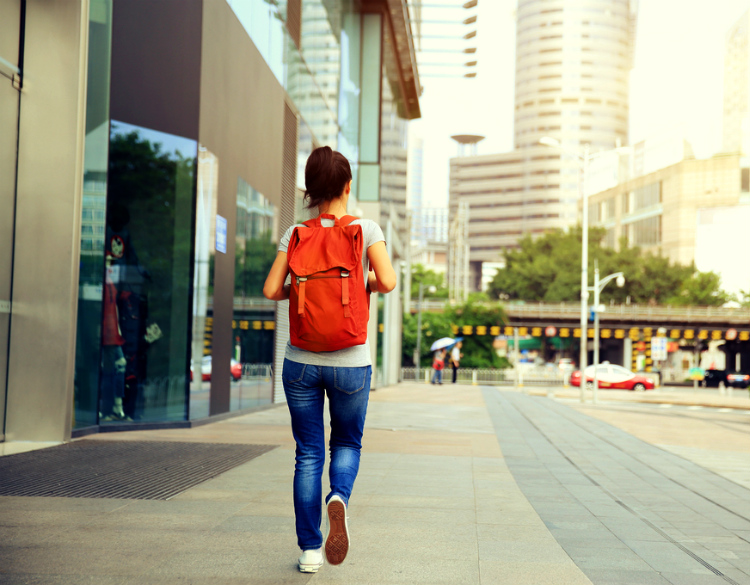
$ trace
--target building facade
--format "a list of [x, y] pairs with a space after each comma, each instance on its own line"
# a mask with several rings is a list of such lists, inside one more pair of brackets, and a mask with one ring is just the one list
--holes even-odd
[[[283, 231], [308, 214], [301, 202], [304, 163], [312, 148], [328, 144], [350, 158], [355, 178], [351, 208], [378, 221], [405, 197], [405, 183], [386, 182], [393, 156], [383, 143], [397, 142], [389, 132], [419, 115], [419, 85], [406, 4], [401, 0], [285, 0], [277, 2], [226, 0], [54, 0], [43, 5], [13, 0], [0, 25], [0, 288], [0, 439], [54, 442], [105, 430], [188, 425], [283, 400], [280, 373], [288, 332], [288, 306], [265, 301], [261, 289]], [[390, 339], [402, 336], [395, 322], [383, 321], [382, 345], [393, 351]], [[378, 311], [372, 311], [371, 338], [377, 353]], [[395, 240], [408, 238], [395, 221], [386, 227]], [[373, 362], [393, 365], [380, 349]], [[381, 379], [391, 381], [390, 368]]]
[[605, 246], [618, 247], [622, 237], [632, 246], [638, 246], [647, 251], [663, 254], [675, 262], [688, 265], [696, 260], [696, 233], [700, 210], [747, 204], [750, 200], [750, 185], [744, 183], [739, 155], [718, 155], [710, 159], [687, 159], [661, 169], [626, 180], [609, 189], [589, 196], [589, 225], [606, 227]]
[[[575, 224], [580, 196], [580, 154], [586, 144], [592, 151], [607, 150], [628, 142], [629, 73], [632, 68], [637, 7], [636, 0], [551, 0], [543, 3], [536, 0], [519, 0], [517, 14], [514, 151], [502, 154], [457, 157], [451, 160], [450, 207], [456, 209], [459, 201], [469, 202], [469, 235], [473, 282], [480, 283], [481, 262], [500, 262], [504, 249], [515, 246], [520, 237]], [[540, 146], [540, 138], [552, 138], [559, 142], [560, 148]]]

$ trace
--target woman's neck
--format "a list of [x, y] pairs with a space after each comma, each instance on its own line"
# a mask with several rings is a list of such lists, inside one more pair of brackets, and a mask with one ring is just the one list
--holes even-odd
[[346, 206], [341, 199], [336, 199], [322, 204], [318, 206], [319, 214], [329, 214], [334, 215], [337, 219], [347, 215]]

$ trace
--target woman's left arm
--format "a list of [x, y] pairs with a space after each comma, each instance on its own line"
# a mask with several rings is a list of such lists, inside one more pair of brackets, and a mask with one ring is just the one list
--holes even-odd
[[264, 285], [263, 292], [264, 296], [270, 300], [279, 301], [285, 300], [289, 298], [289, 290], [290, 286], [284, 284], [289, 271], [286, 252], [279, 251], [275, 260], [270, 270]]

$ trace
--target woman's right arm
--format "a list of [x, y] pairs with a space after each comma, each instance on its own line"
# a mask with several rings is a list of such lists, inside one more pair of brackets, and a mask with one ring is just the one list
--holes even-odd
[[374, 271], [374, 276], [369, 273], [368, 278], [370, 289], [374, 292], [386, 293], [390, 292], [395, 288], [397, 283], [395, 270], [393, 268], [384, 241], [380, 241], [368, 247], [367, 254], [370, 265]]

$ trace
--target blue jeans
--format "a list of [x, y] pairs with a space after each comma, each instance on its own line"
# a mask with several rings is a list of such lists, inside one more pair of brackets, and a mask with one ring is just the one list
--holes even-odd
[[330, 449], [331, 459], [329, 469], [330, 489], [326, 502], [335, 494], [348, 503], [359, 468], [361, 445], [371, 381], [371, 366], [359, 367], [335, 367], [307, 365], [285, 359], [282, 376], [284, 388], [291, 417], [292, 430], [296, 445], [296, 459], [293, 490], [298, 545], [303, 551], [322, 547], [323, 537], [320, 528], [322, 516], [322, 475], [325, 459], [324, 398], [328, 396], [331, 422]]
[[433, 384], [442, 384], [442, 370], [434, 369], [434, 371], [431, 382]]

